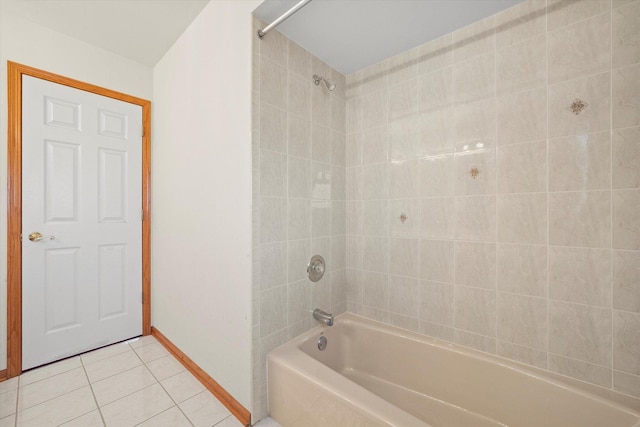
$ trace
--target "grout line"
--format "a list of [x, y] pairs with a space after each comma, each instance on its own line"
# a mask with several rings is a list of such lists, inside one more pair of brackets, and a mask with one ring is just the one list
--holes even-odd
[[610, 291], [610, 300], [609, 304], [611, 312], [610, 316], [611, 326], [610, 367], [611, 372], [610, 383], [610, 388], [614, 391], [614, 380], [615, 382], [614, 367], [615, 339], [615, 331], [613, 311], [614, 291], [613, 283], [614, 271], [614, 259], [613, 226], [614, 220], [613, 198], [614, 194], [613, 189], [614, 158], [613, 153], [613, 131], [614, 125], [613, 118], [613, 29], [614, 25], [613, 20], [613, 0], [610, 3], [610, 43], [609, 48], [610, 58], [610, 78], [609, 82], [610, 90], [609, 114], [610, 124], [609, 134], [610, 154], [610, 187], [611, 195], [609, 200], [610, 204], [610, 277], [609, 281]]
[[81, 365], [90, 388], [96, 407], [99, 413], [99, 414], [104, 426], [108, 425], [107, 424], [105, 420], [100, 406], [98, 402], [91, 382], [82, 359], [80, 359]]

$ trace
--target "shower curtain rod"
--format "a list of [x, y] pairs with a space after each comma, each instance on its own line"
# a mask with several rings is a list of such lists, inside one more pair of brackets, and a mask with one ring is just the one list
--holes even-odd
[[257, 36], [261, 39], [270, 31], [299, 10], [307, 4], [313, 0], [302, 0], [295, 5], [290, 9], [274, 21], [263, 29], [257, 31]]

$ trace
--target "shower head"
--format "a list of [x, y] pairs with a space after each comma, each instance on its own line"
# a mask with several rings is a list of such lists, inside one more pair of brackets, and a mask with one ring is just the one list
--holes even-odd
[[317, 87], [320, 83], [321, 80], [325, 85], [329, 91], [333, 91], [336, 87], [335, 83], [334, 83], [327, 79], [323, 77], [314, 74], [313, 79], [314, 83]]

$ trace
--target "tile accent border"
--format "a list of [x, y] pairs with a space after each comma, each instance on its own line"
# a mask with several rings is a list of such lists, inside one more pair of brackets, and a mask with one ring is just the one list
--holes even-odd
[[151, 326], [151, 335], [154, 337], [192, 374], [244, 425], [249, 427], [251, 420], [251, 413], [245, 408], [228, 392], [192, 360], [176, 346], [156, 328]]

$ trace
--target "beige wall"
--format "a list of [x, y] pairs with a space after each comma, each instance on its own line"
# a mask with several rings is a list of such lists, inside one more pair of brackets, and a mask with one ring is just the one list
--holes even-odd
[[0, 146], [0, 241], [0, 371], [6, 367], [6, 230], [7, 144], [6, 140], [7, 126], [6, 62], [9, 60], [146, 99], [152, 99], [152, 69], [81, 41], [24, 20], [3, 9], [0, 0]]
[[[548, 1], [531, 0], [518, 6], [347, 77], [346, 204], [348, 311], [628, 393], [640, 396], [640, 106], [639, 1]], [[581, 112], [571, 110], [573, 102], [587, 104]]]
[[153, 148], [152, 161], [152, 324], [156, 327], [247, 408], [251, 407], [251, 95], [251, 12], [261, 1], [211, 1], [154, 68]]
[[[270, 350], [316, 325], [311, 313], [316, 307], [338, 314], [346, 311], [345, 228], [345, 124], [344, 77], [277, 31], [273, 31], [262, 40], [254, 39], [254, 99], [253, 192], [254, 207], [253, 350], [253, 416], [254, 421], [267, 415], [265, 356]], [[319, 282], [313, 283], [306, 277], [306, 267], [313, 253], [323, 255], [327, 264], [327, 273]], [[337, 86], [332, 93], [323, 86], [314, 86], [312, 77], [314, 73], [334, 80]], [[253, 34], [261, 26], [256, 20]]]

